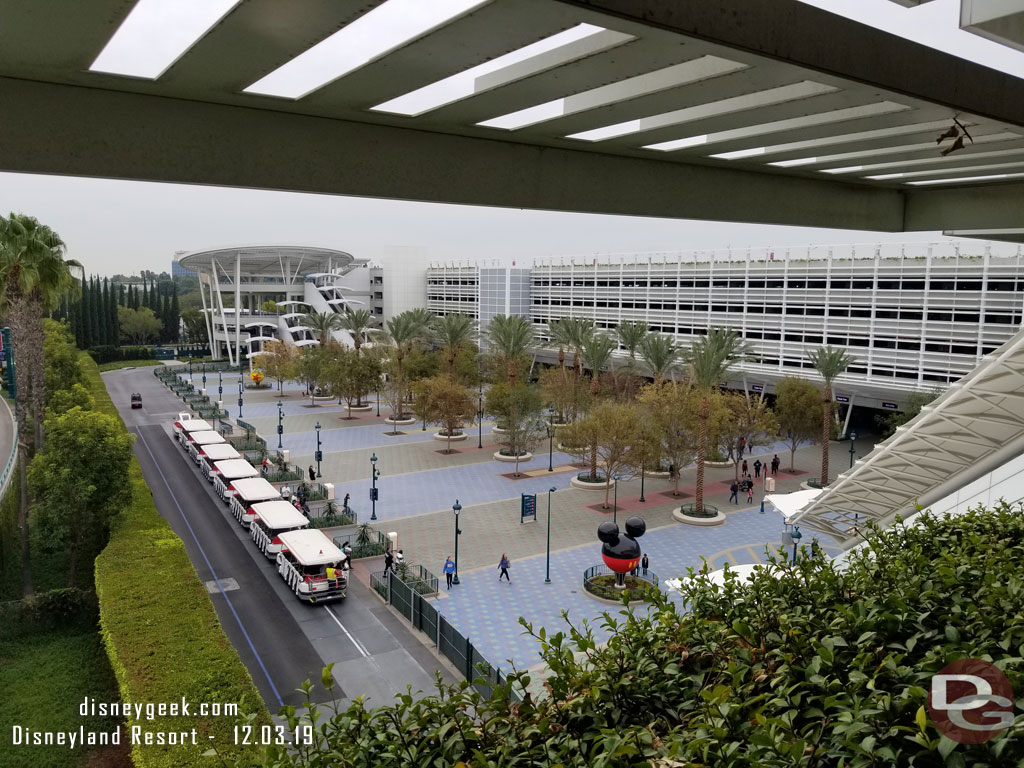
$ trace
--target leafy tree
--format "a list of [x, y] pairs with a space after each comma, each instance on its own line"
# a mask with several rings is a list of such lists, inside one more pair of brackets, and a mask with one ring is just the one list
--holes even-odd
[[476, 396], [447, 376], [441, 376], [420, 381], [413, 385], [414, 405], [417, 415], [427, 423], [437, 424], [442, 427], [443, 434], [447, 436], [446, 453], [451, 453], [451, 438], [462, 430], [466, 423], [472, 423], [477, 406]]
[[429, 329], [433, 340], [441, 349], [446, 366], [446, 371], [449, 378], [454, 378], [457, 360], [460, 354], [471, 354], [477, 334], [476, 329], [476, 321], [465, 315], [452, 314], [434, 318]]
[[585, 365], [591, 372], [591, 397], [596, 398], [600, 391], [601, 370], [610, 364], [612, 354], [617, 347], [617, 343], [611, 335], [604, 333], [592, 332], [585, 337], [582, 348], [582, 358]]
[[146, 344], [158, 335], [162, 327], [160, 320], [155, 315], [152, 309], [145, 307], [135, 310], [119, 307], [119, 324], [123, 339], [127, 340], [136, 345]]
[[180, 314], [189, 343], [198, 344], [209, 343], [208, 330], [205, 318], [199, 310], [194, 308], [183, 309]]
[[66, 560], [68, 586], [75, 586], [79, 558], [92, 558], [105, 546], [113, 519], [131, 499], [129, 468], [132, 456], [130, 437], [117, 417], [94, 411], [85, 411], [76, 407], [47, 421], [46, 428], [50, 436], [46, 449], [33, 460], [29, 472], [29, 484], [35, 500], [32, 510], [32, 529], [42, 551], [61, 554]]
[[74, 344], [74, 339], [67, 325], [48, 319], [43, 319], [44, 337], [43, 350], [47, 406], [51, 405], [52, 397], [59, 391], [70, 388], [76, 383], [84, 382], [78, 359], [78, 351]]
[[650, 428], [651, 437], [658, 445], [658, 453], [662, 462], [669, 464], [673, 486], [673, 495], [680, 496], [679, 482], [682, 469], [692, 463], [696, 456], [696, 448], [699, 432], [699, 422], [700, 394], [685, 385], [661, 380], [644, 388], [639, 394], [638, 401], [641, 408], [641, 421]]
[[60, 415], [76, 407], [84, 411], [92, 411], [95, 405], [94, 400], [88, 389], [81, 383], [75, 382], [69, 388], [54, 390], [50, 395], [47, 410], [47, 417], [52, 418]]
[[541, 371], [539, 375], [539, 386], [546, 402], [556, 410], [558, 421], [562, 423], [569, 423], [576, 420], [580, 414], [588, 407], [590, 396], [590, 383], [571, 372], [567, 372], [565, 367], [551, 368]]
[[268, 378], [278, 383], [279, 393], [283, 393], [283, 382], [295, 377], [295, 366], [296, 354], [295, 349], [278, 340], [265, 342], [263, 354], [259, 356], [260, 366]]
[[736, 481], [739, 481], [740, 465], [745, 453], [754, 447], [772, 444], [779, 429], [779, 422], [765, 401], [758, 398], [751, 398], [741, 393], [727, 393], [719, 396], [719, 411], [721, 415], [716, 421], [713, 433], [720, 452], [734, 463]]
[[832, 385], [836, 377], [843, 372], [854, 362], [855, 358], [842, 349], [825, 346], [810, 352], [808, 356], [812, 364], [824, 381], [824, 392], [821, 406], [822, 424], [822, 456], [820, 481], [822, 486], [827, 485], [829, 476], [829, 446], [832, 433], [832, 422], [834, 410]]
[[794, 471], [795, 453], [800, 445], [812, 442], [819, 436], [821, 423], [818, 410], [822, 396], [815, 386], [808, 381], [795, 377], [786, 377], [776, 386], [776, 398], [774, 411], [781, 431], [786, 432], [786, 441], [791, 453], [791, 461], [790, 472]]
[[328, 387], [333, 395], [345, 400], [348, 407], [347, 418], [351, 418], [351, 407], [363, 397], [376, 383], [380, 374], [379, 362], [372, 356], [360, 355], [352, 348], [336, 347], [328, 365], [329, 370], [327, 374]]
[[729, 329], [711, 328], [706, 335], [699, 338], [694, 342], [686, 358], [692, 383], [700, 395], [695, 498], [695, 508], [699, 513], [703, 510], [705, 464], [709, 442], [709, 425], [713, 395], [730, 370], [734, 360], [746, 352], [746, 346], [736, 331]]
[[508, 386], [515, 387], [518, 379], [520, 361], [533, 349], [534, 335], [532, 326], [528, 318], [521, 316], [495, 315], [490, 321], [487, 328], [487, 338], [490, 353], [497, 363], [505, 366]]
[[519, 477], [519, 458], [532, 450], [543, 436], [547, 435], [547, 428], [541, 414], [542, 405], [539, 393], [535, 388], [528, 385], [518, 384], [511, 386], [506, 382], [497, 382], [488, 391], [485, 403], [485, 411], [494, 416], [502, 425], [503, 433], [496, 435], [498, 443], [503, 446], [502, 454], [516, 457], [514, 475]]
[[929, 392], [913, 392], [908, 395], [901, 410], [895, 413], [876, 416], [874, 421], [880, 430], [880, 435], [883, 440], [894, 434], [897, 428], [907, 423], [918, 415], [924, 406], [935, 400], [941, 394], [936, 390]]
[[304, 383], [312, 404], [315, 404], [315, 396], [318, 389], [322, 392], [327, 388], [330, 371], [327, 356], [331, 352], [325, 352], [326, 346], [307, 346], [302, 348], [295, 358], [294, 375]]
[[631, 471], [640, 464], [640, 455], [646, 456], [641, 423], [641, 411], [634, 405], [604, 401], [594, 406], [586, 417], [564, 429], [565, 438], [571, 445], [580, 447], [572, 449], [571, 453], [576, 458], [590, 463], [590, 482], [599, 481], [598, 465], [604, 469], [605, 488], [604, 509], [609, 507], [609, 497], [614, 477], [626, 471]]
[[277, 303], [273, 300], [268, 299], [262, 303], [261, 310], [266, 313], [276, 313], [278, 309]]

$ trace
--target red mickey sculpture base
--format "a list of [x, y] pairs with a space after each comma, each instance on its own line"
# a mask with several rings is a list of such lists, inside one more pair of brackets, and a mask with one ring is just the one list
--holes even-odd
[[621, 535], [617, 525], [612, 522], [602, 523], [598, 529], [598, 539], [603, 542], [602, 551], [602, 560], [616, 575], [616, 588], [625, 589], [625, 575], [638, 567], [641, 557], [641, 549], [637, 539], [645, 533], [646, 525], [642, 518], [632, 517], [625, 522], [625, 535]]

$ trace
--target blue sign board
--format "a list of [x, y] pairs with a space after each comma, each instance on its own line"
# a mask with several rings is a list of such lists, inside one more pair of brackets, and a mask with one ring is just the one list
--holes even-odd
[[527, 521], [528, 518], [532, 518], [532, 521], [536, 522], [536, 494], [527, 494], [523, 493], [521, 496], [521, 524]]

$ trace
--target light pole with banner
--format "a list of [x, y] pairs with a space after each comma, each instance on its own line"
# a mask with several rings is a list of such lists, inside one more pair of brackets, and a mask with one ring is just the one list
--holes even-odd
[[544, 582], [546, 584], [551, 584], [550, 573], [550, 535], [551, 513], [551, 495], [556, 489], [555, 487], [551, 487], [548, 492], [547, 527], [546, 560], [546, 574]]
[[549, 464], [548, 471], [553, 473], [553, 444], [554, 428], [553, 423], [554, 409], [549, 407], [549, 421], [546, 425], [549, 439]]
[[376, 486], [376, 481], [379, 476], [379, 472], [376, 467], [377, 458], [375, 453], [370, 456], [371, 468], [371, 477], [372, 485], [370, 491], [370, 498], [372, 506], [371, 520], [377, 520], [375, 508], [376, 502], [378, 499], [378, 490]]
[[278, 406], [278, 423], [277, 427], [278, 443], [278, 449], [282, 449], [283, 425], [283, 404], [279, 399]]
[[244, 387], [242, 379], [240, 377], [238, 385], [238, 418], [241, 419], [242, 418], [243, 398], [243, 387]]
[[459, 525], [459, 518], [462, 506], [457, 498], [452, 508], [455, 518], [455, 542], [454, 549], [455, 571], [452, 583], [456, 585], [460, 584], [458, 572], [458, 543], [461, 532]]

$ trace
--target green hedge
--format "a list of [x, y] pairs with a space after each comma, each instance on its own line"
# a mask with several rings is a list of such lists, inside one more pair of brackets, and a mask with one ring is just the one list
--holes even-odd
[[74, 588], [63, 588], [35, 594], [27, 598], [0, 603], [0, 638], [7, 638], [60, 628], [95, 629], [98, 614], [96, 596], [92, 591]]
[[[96, 588], [99, 600], [101, 634], [124, 701], [154, 703], [185, 700], [196, 706], [204, 702], [237, 703], [241, 712], [255, 714], [259, 724], [270, 724], [270, 716], [249, 674], [222, 629], [207, 592], [193, 568], [183, 544], [156, 509], [137, 460], [133, 460], [131, 471], [133, 502], [120, 519], [105, 550], [95, 561]], [[255, 748], [234, 748], [232, 728], [239, 722], [229, 717], [204, 719], [193, 713], [192, 717], [169, 717], [137, 722], [146, 732], [198, 730], [200, 745], [186, 747], [134, 746], [133, 759], [137, 768], [180, 768], [213, 764], [201, 754], [213, 745], [243, 764], [256, 762]], [[104, 388], [95, 363], [84, 355], [81, 362], [98, 409], [117, 415], [117, 411]]]
[[99, 364], [118, 361], [154, 359], [154, 348], [142, 346], [126, 347], [101, 346], [88, 349], [89, 356]]
[[22, 567], [21, 532], [17, 522], [21, 498], [20, 481], [20, 461], [15, 467], [13, 476], [7, 491], [0, 500], [0, 599], [18, 600], [22, 595]]

